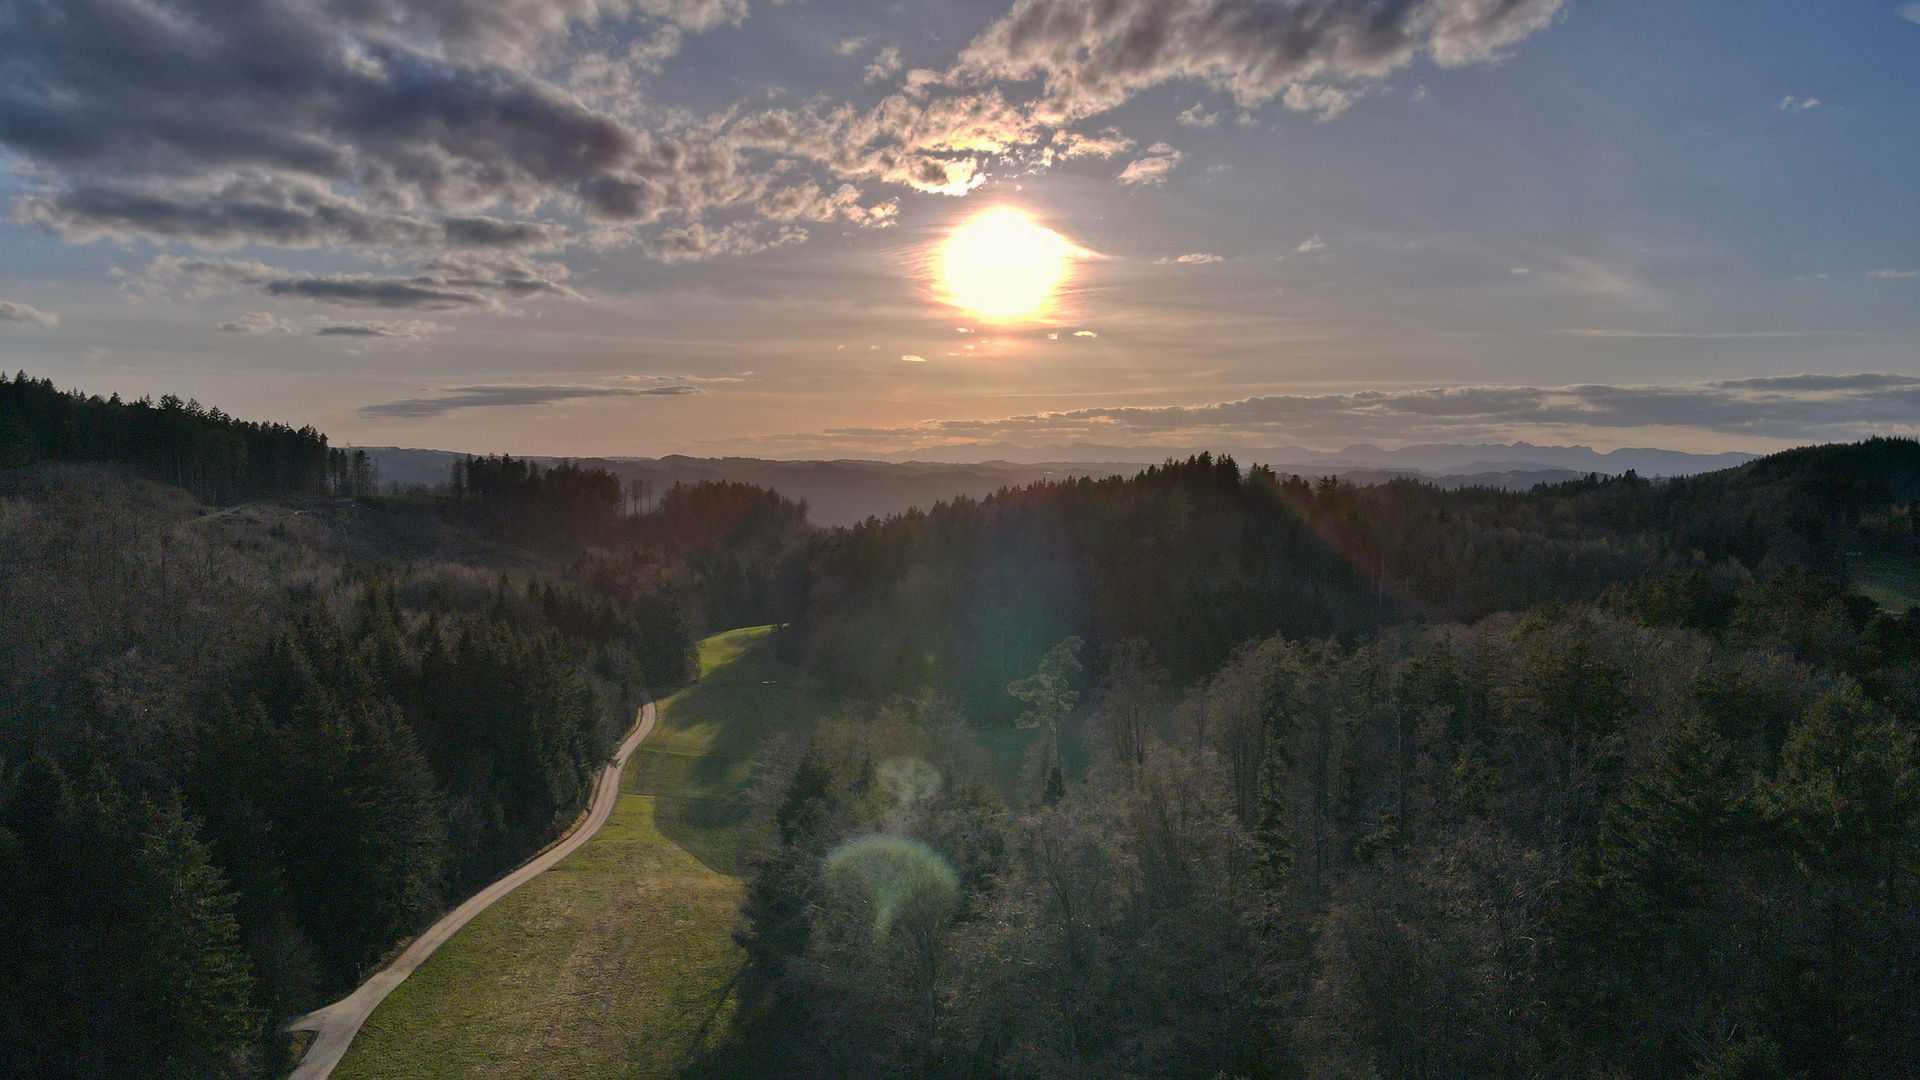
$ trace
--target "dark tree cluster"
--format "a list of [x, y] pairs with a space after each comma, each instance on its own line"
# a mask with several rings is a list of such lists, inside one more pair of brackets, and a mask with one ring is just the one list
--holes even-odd
[[807, 505], [747, 483], [705, 481], [691, 484], [675, 483], [652, 512], [635, 519], [635, 535], [643, 548], [668, 553], [686, 565], [698, 593], [706, 626], [715, 630], [790, 621], [797, 613], [804, 581], [807, 546], [812, 532], [806, 521]]
[[[310, 426], [296, 429], [281, 424], [240, 421], [219, 410], [167, 395], [156, 403], [146, 398], [124, 403], [117, 394], [107, 398], [56, 390], [50, 380], [31, 379], [21, 371], [10, 380], [0, 375], [0, 469], [40, 462], [92, 462], [128, 465], [154, 480], [184, 488], [203, 500], [219, 503], [264, 496], [337, 492], [354, 494], [356, 472], [351, 455], [328, 448], [326, 437]], [[361, 454], [359, 474], [370, 491], [371, 475]]]
[[1593, 600], [1614, 586], [1666, 569], [1696, 566], [1728, 579], [1797, 565], [1819, 579], [1845, 584], [1851, 564], [1864, 557], [1920, 558], [1914, 511], [1920, 500], [1920, 441], [1877, 437], [1857, 444], [1801, 448], [1761, 458], [1736, 469], [1656, 482], [1632, 475], [1588, 478], [1516, 493], [1483, 488], [1447, 491], [1408, 479], [1360, 489], [1333, 481], [1288, 485], [1292, 504], [1357, 565], [1374, 575], [1384, 596], [1427, 618], [1473, 620], [1498, 610], [1515, 610], [1549, 600]]
[[1553, 601], [1590, 601], [1658, 574], [1690, 574], [1698, 586], [1725, 598], [1747, 581], [1796, 566], [1811, 580], [1844, 587], [1859, 558], [1919, 559], [1920, 442], [1878, 438], [1860, 444], [1790, 450], [1723, 473], [1666, 481], [1599, 476], [1524, 492], [1442, 488], [1409, 480], [1358, 488], [1330, 477], [1313, 482], [1202, 455], [1122, 478], [1038, 484], [817, 535], [806, 569], [804, 605], [784, 643], [788, 656], [874, 697], [935, 684], [979, 715], [1007, 715], [1002, 686], [1064, 636], [1079, 635], [1095, 650], [1136, 637], [1147, 641], [1178, 683], [1214, 670], [1242, 641], [1272, 633], [1353, 640], [1404, 620], [1466, 621]]
[[[1656, 627], [1607, 607], [1553, 605], [1461, 626], [1394, 629], [1359, 647], [1275, 637], [1243, 647], [1224, 669], [1172, 700], [1143, 641], [1108, 650], [1084, 725], [1094, 763], [1060, 788], [1028, 782], [1007, 799], [980, 780], [979, 754], [937, 700], [901, 701], [785, 753], [763, 783], [741, 940], [751, 958], [735, 1038], [704, 1064], [707, 1074], [783, 1077], [1502, 1077], [1861, 1078], [1909, 1075], [1920, 1055], [1920, 735], [1912, 707], [1873, 689], [1911, 682], [1920, 621], [1882, 614], [1831, 639], [1842, 651], [1808, 662], [1771, 631], [1799, 616], [1789, 588], [1745, 592], [1729, 628]], [[952, 876], [920, 871], [913, 857], [936, 859]]]
[[[740, 937], [750, 959], [734, 1038], [700, 1066], [707, 1074], [788, 1077], [1650, 1077], [1820, 1080], [1914, 1075], [1920, 1058], [1920, 609], [1894, 613], [1851, 591], [1856, 559], [1912, 559], [1920, 447], [1907, 440], [1791, 452], [1688, 482], [1599, 477], [1520, 493], [1283, 479], [1198, 459], [1126, 481], [1039, 486], [816, 538], [806, 611], [790, 643], [806, 661], [872, 693], [999, 686], [977, 729], [934, 698], [900, 699], [768, 762]], [[1325, 607], [1256, 607], [1278, 632], [1231, 638], [1231, 596], [1264, 573], [1330, 583]], [[974, 682], [947, 665], [973, 653], [967, 619], [995, 595], [1028, 605], [994, 628], [1040, 639]], [[1035, 730], [1024, 770], [984, 769], [971, 737], [1004, 748], [1014, 713]], [[1234, 547], [1250, 503], [1293, 546]], [[1026, 575], [999, 595], [992, 574], [1011, 563]]]
[[[574, 822], [613, 743], [630, 725], [645, 690], [684, 679], [692, 650], [679, 587], [657, 568], [583, 556], [565, 571], [512, 573], [430, 561], [354, 563], [332, 553], [342, 538], [318, 521], [322, 503], [262, 504], [209, 514], [182, 493], [98, 470], [38, 468], [7, 473], [0, 495], [0, 973], [0, 1073], [11, 1076], [234, 1077], [272, 1075], [284, 1046], [276, 1025], [351, 988], [396, 944], [464, 895], [518, 863]], [[346, 502], [350, 522], [371, 512]]]
[[1315, 635], [1358, 632], [1378, 623], [1380, 606], [1368, 576], [1313, 530], [1270, 469], [1242, 472], [1231, 458], [1204, 455], [1148, 469], [1132, 479], [1078, 480], [1007, 490], [979, 502], [963, 499], [821, 535], [810, 554], [804, 609], [783, 645], [788, 654], [851, 689], [881, 696], [925, 684], [937, 685], [978, 715], [1005, 714], [1010, 706], [1001, 690], [1064, 636], [1079, 635], [1095, 650], [1136, 636], [1148, 641], [1177, 679], [1190, 679], [1216, 667], [1239, 642], [1280, 630]]
[[495, 533], [523, 540], [539, 538], [579, 541], [595, 537], [622, 513], [626, 504], [620, 479], [606, 470], [582, 467], [568, 460], [549, 467], [506, 455], [467, 458], [452, 465], [449, 489], [455, 500], [476, 520]]

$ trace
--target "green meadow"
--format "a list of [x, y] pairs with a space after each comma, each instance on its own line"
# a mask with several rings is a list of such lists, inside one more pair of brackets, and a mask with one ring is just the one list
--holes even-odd
[[728, 1016], [730, 987], [743, 959], [732, 939], [741, 887], [736, 870], [754, 759], [774, 736], [809, 725], [832, 705], [796, 671], [773, 660], [768, 627], [715, 634], [700, 644], [701, 678], [659, 704], [657, 727], [626, 766], [620, 798], [606, 827], [580, 851], [479, 915], [388, 997], [363, 1028], [334, 1075], [341, 1080], [425, 1080], [429, 1078], [647, 1078], [673, 1076], [697, 1048], [721, 1034]]

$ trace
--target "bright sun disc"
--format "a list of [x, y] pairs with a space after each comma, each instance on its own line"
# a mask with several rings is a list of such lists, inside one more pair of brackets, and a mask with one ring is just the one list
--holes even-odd
[[949, 301], [987, 319], [1015, 319], [1041, 310], [1065, 276], [1069, 259], [1078, 249], [1058, 234], [1035, 223], [1019, 211], [1003, 208], [983, 212], [956, 229], [945, 242], [938, 255], [940, 276]]

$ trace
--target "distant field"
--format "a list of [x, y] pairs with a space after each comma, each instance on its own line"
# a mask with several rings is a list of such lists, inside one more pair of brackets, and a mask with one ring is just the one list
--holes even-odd
[[341, 1080], [650, 1078], [674, 1076], [695, 1045], [718, 1034], [726, 1018], [728, 988], [743, 959], [732, 939], [741, 884], [713, 867], [734, 867], [752, 759], [769, 737], [821, 715], [830, 703], [769, 657], [766, 627], [718, 634], [701, 643], [701, 680], [660, 703], [658, 726], [626, 769], [621, 796], [605, 829], [580, 851], [477, 917], [386, 999], [362, 1030], [334, 1075]]
[[1920, 605], [1920, 561], [1882, 556], [1867, 556], [1852, 560], [1852, 581], [1855, 589], [1889, 610], [1904, 613], [1909, 607]]
[[784, 731], [803, 730], [831, 706], [806, 673], [772, 659], [767, 626], [725, 632], [700, 643], [701, 681], [664, 702], [661, 726], [638, 750], [628, 768], [639, 791], [654, 796], [658, 830], [711, 868], [724, 873], [739, 873], [738, 846], [747, 817], [746, 796], [753, 764], [762, 746]]

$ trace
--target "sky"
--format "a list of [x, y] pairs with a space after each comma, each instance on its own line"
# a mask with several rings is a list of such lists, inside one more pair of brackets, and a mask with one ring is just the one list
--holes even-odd
[[[337, 443], [557, 455], [861, 457], [955, 444], [1279, 447], [1503, 441], [1763, 452], [1813, 441], [1920, 432], [1920, 3], [1835, 0], [960, 0], [940, 4], [746, 0], [0, 0], [0, 365], [91, 392], [188, 396], [236, 415], [319, 426]], [[966, 290], [1037, 279], [1032, 309], [1011, 315]], [[954, 238], [994, 213], [1017, 228], [968, 247]]]

